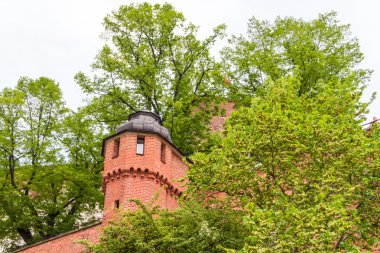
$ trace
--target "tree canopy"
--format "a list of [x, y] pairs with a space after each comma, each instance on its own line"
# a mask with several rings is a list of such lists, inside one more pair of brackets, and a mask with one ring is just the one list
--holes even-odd
[[289, 76], [273, 81], [267, 82], [261, 96], [253, 98], [249, 107], [243, 107], [234, 113], [228, 121], [219, 144], [212, 148], [210, 154], [196, 153], [192, 158], [194, 164], [190, 166], [188, 195], [196, 199], [212, 199], [217, 194], [213, 201], [220, 202], [220, 194], [231, 203], [248, 211], [245, 222], [251, 233], [246, 239], [243, 252], [330, 252], [337, 250], [357, 251], [373, 244], [379, 234], [379, 197], [378, 193], [379, 173], [379, 139], [372, 137], [378, 133], [369, 134], [361, 125], [362, 120], [356, 117], [361, 93], [350, 83], [341, 83], [337, 81], [319, 84], [316, 95], [311, 97], [306, 93], [298, 97], [297, 92], [303, 84], [300, 77]]
[[[28, 244], [71, 230], [94, 218], [93, 213], [102, 205], [101, 180], [102, 160], [100, 152], [102, 138], [127, 119], [129, 113], [146, 108], [159, 115], [170, 132], [173, 141], [192, 161], [187, 178], [188, 188], [179, 210], [172, 212], [144, 206], [137, 202], [139, 211], [120, 213], [119, 219], [110, 223], [97, 244], [87, 244], [88, 250], [95, 252], [331, 252], [335, 251], [358, 252], [371, 247], [379, 238], [379, 220], [380, 130], [377, 125], [366, 131], [362, 126], [368, 103], [360, 100], [371, 72], [357, 67], [363, 58], [357, 39], [351, 37], [349, 26], [340, 24], [335, 13], [324, 14], [311, 21], [292, 18], [277, 18], [274, 23], [253, 18], [249, 20], [247, 36], [231, 36], [229, 45], [221, 53], [220, 63], [211, 56], [210, 51], [216, 41], [224, 36], [224, 25], [218, 26], [210, 36], [200, 39], [197, 34], [198, 27], [188, 21], [169, 4], [142, 4], [123, 5], [104, 19], [104, 38], [106, 42], [93, 63], [94, 77], [80, 72], [74, 78], [88, 96], [88, 104], [74, 112], [66, 109], [58, 83], [44, 76], [38, 79], [21, 78], [15, 89], [5, 88], [0, 93], [0, 238], [9, 240], [11, 250], [20, 238]], [[221, 133], [210, 133], [210, 117], [219, 110], [217, 105], [226, 100], [233, 100], [237, 108]]]
[[118, 218], [110, 223], [105, 229], [100, 239], [99, 243], [93, 245], [86, 242], [88, 252], [103, 253], [129, 252], [144, 253], [166, 252], [181, 253], [223, 252], [227, 249], [237, 250], [241, 249], [245, 237], [248, 233], [247, 229], [241, 225], [242, 219], [242, 212], [237, 210], [232, 210], [228, 207], [224, 209], [206, 208], [196, 205], [184, 205], [176, 211], [172, 212], [155, 207], [144, 206], [139, 201], [131, 200], [137, 203], [139, 208], [134, 211], [121, 211]]
[[272, 24], [266, 20], [260, 20], [254, 17], [248, 21], [247, 36], [232, 36], [230, 40], [230, 46], [225, 48], [222, 54], [225, 66], [231, 77], [233, 84], [230, 89], [231, 99], [238, 104], [249, 104], [251, 96], [256, 94], [257, 89], [263, 85], [268, 78], [276, 80], [290, 74], [298, 74], [301, 84], [297, 92], [300, 96], [304, 93], [314, 94], [319, 81], [325, 82], [336, 81], [345, 82], [349, 81], [358, 86], [367, 85], [371, 71], [358, 68], [359, 63], [364, 59], [357, 39], [351, 36], [350, 26], [340, 23], [335, 12], [325, 14], [321, 14], [317, 19], [307, 21], [290, 17], [282, 18], [278, 17]]
[[[83, 213], [93, 214], [94, 209], [101, 204], [102, 198], [99, 172], [102, 168], [99, 148], [101, 137], [85, 117], [79, 113], [70, 112], [65, 106], [59, 86], [51, 79], [43, 77], [35, 80], [21, 77], [16, 88], [12, 89], [6, 88], [0, 93], [0, 150], [0, 238], [10, 240], [9, 248], [14, 248], [20, 238], [27, 244], [51, 237], [74, 228], [84, 222], [82, 217]], [[87, 220], [92, 220], [90, 215]]]
[[169, 130], [174, 144], [181, 148], [185, 154], [190, 154], [199, 147], [198, 143], [202, 140], [208, 140], [210, 116], [214, 105], [220, 102], [223, 89], [223, 77], [220, 72], [220, 64], [214, 60], [209, 51], [215, 41], [223, 36], [224, 26], [216, 27], [213, 34], [203, 40], [196, 38], [198, 27], [186, 21], [182, 13], [178, 12], [170, 4], [154, 5], [143, 3], [122, 6], [104, 19], [106, 44], [98, 54], [96, 60], [92, 66], [97, 74], [92, 78], [87, 77], [82, 73], [77, 74], [76, 79], [86, 93], [90, 95], [91, 105], [100, 122], [106, 123], [111, 129], [127, 120], [128, 114], [137, 110], [148, 109], [161, 116], [163, 123]]

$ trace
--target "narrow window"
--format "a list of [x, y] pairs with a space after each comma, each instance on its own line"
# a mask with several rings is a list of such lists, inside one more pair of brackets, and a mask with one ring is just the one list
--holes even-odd
[[138, 137], [137, 140], [136, 150], [136, 154], [143, 155], [144, 153], [144, 138], [142, 137]]
[[119, 209], [120, 203], [119, 199], [118, 201], [117, 199], [115, 202], [115, 208], [118, 209]]
[[165, 163], [165, 148], [166, 148], [165, 144], [161, 143], [161, 161]]
[[115, 158], [119, 156], [120, 138], [119, 140], [119, 138], [114, 140], [113, 154], [113, 158]]

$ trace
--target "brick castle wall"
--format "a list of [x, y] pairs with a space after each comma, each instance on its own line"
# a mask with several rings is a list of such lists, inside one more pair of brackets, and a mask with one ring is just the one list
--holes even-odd
[[40, 243], [35, 244], [31, 246], [23, 248], [14, 252], [31, 253], [76, 253], [83, 252], [86, 248], [82, 245], [75, 242], [82, 240], [88, 240], [91, 242], [97, 242], [102, 230], [102, 224], [97, 224], [92, 226], [82, 229], [70, 232], [44, 241]]

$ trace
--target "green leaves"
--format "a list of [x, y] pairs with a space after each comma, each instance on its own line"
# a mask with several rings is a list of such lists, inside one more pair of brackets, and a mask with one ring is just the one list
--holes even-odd
[[[289, 203], [287, 198], [281, 198], [277, 201], [269, 209], [253, 208], [249, 208], [250, 212], [249, 216], [246, 218], [245, 223], [251, 231], [251, 235], [246, 238], [246, 243], [244, 248], [244, 252], [271, 252], [275, 251], [288, 252], [306, 252], [310, 251], [321, 252], [331, 252], [335, 250], [337, 238], [353, 229], [354, 229], [354, 221], [346, 221], [347, 209], [338, 202], [331, 201], [325, 204], [319, 203], [313, 206], [306, 208], [300, 208], [293, 203]], [[352, 241], [348, 242], [346, 240], [347, 245], [352, 244], [349, 250], [358, 249]]]
[[154, 5], [143, 3], [122, 6], [104, 19], [105, 35], [108, 39], [107, 43], [99, 53], [92, 67], [98, 73], [92, 80], [80, 72], [75, 78], [86, 93], [90, 95], [91, 110], [97, 117], [100, 122], [106, 123], [110, 130], [114, 130], [116, 126], [127, 120], [127, 115], [137, 110], [147, 109], [161, 116], [165, 126], [169, 129], [174, 144], [181, 148], [185, 154], [193, 153], [198, 147], [197, 142], [207, 143], [209, 131], [208, 125], [217, 105], [222, 101], [223, 81], [221, 73], [221, 65], [211, 57], [209, 51], [217, 39], [223, 36], [225, 27], [221, 25], [215, 29], [212, 35], [202, 40], [197, 39], [197, 27], [186, 21], [182, 13], [178, 12], [170, 4]]
[[117, 221], [111, 221], [109, 226], [105, 228], [99, 243], [92, 245], [85, 241], [89, 252], [179, 252], [225, 252], [227, 248], [236, 250], [241, 249], [243, 243], [243, 239], [247, 231], [241, 224], [241, 212], [228, 209], [205, 208], [195, 205], [185, 205], [181, 208], [173, 212], [147, 207], [136, 201], [138, 205], [138, 209], [132, 212], [121, 211]]
[[[349, 26], [340, 24], [335, 13], [327, 13], [309, 22], [289, 17], [276, 19], [274, 23], [253, 18], [249, 20], [247, 36], [232, 36], [229, 47], [222, 52], [222, 64], [210, 56], [210, 50], [216, 41], [224, 36], [225, 25], [217, 26], [211, 35], [202, 40], [197, 38], [198, 27], [186, 21], [183, 15], [168, 4], [141, 3], [122, 6], [104, 19], [106, 45], [101, 49], [92, 65], [95, 75], [91, 78], [80, 72], [74, 78], [88, 96], [88, 105], [73, 113], [65, 107], [59, 87], [53, 80], [46, 78], [37, 79], [21, 78], [15, 89], [4, 89], [0, 95], [0, 237], [16, 241], [22, 238], [27, 244], [50, 237], [83, 224], [83, 214], [89, 215], [91, 221], [102, 200], [100, 172], [102, 168], [100, 150], [102, 138], [126, 120], [129, 113], [146, 108], [159, 115], [170, 132], [173, 142], [186, 154], [192, 154], [186, 199], [199, 205], [182, 207], [173, 213], [140, 205], [137, 212], [121, 213], [119, 220], [111, 223], [98, 244], [88, 246], [89, 250], [96, 252], [320, 252], [344, 251], [354, 252], [370, 248], [379, 238], [379, 217], [380, 133], [378, 125], [364, 131], [361, 126], [368, 104], [359, 101], [370, 75], [370, 71], [356, 68], [363, 58], [356, 38], [351, 37]], [[239, 108], [227, 122], [224, 132], [211, 134], [209, 127], [210, 119], [226, 96]], [[228, 74], [225, 79], [222, 74], [223, 67]], [[231, 76], [232, 82], [225, 82]]]
[[303, 20], [290, 17], [276, 19], [274, 23], [253, 18], [249, 20], [247, 36], [233, 36], [230, 40], [231, 47], [227, 47], [222, 53], [225, 65], [229, 72], [234, 84], [230, 90], [230, 97], [238, 104], [249, 105], [251, 96], [256, 94], [259, 88], [263, 86], [268, 78], [276, 80], [290, 74], [299, 76], [300, 86], [297, 90], [298, 96], [306, 93], [310, 95], [315, 94], [320, 82], [324, 83], [334, 81], [342, 83], [349, 82], [358, 87], [366, 84], [369, 78], [370, 71], [356, 68], [363, 58], [357, 39], [351, 36], [349, 26], [340, 24], [335, 12], [320, 15], [317, 19], [308, 22]]
[[[373, 152], [372, 145], [376, 145], [378, 139], [371, 137], [363, 130], [357, 117], [358, 98], [352, 95], [356, 87], [349, 83], [320, 83], [320, 89], [313, 97], [306, 94], [299, 96], [297, 92], [301, 83], [298, 77], [287, 76], [274, 82], [268, 81], [259, 96], [252, 98], [250, 107], [242, 107], [231, 116], [219, 144], [212, 148], [210, 154], [197, 153], [191, 157], [194, 164], [190, 165], [188, 189], [187, 194], [190, 199], [209, 200], [212, 193], [217, 196], [214, 200], [215, 205], [232, 205], [250, 210], [245, 220], [251, 234], [246, 241], [244, 252], [304, 252], [309, 251], [322, 252], [342, 249], [352, 251], [370, 246], [379, 233], [376, 223], [379, 217], [375, 206], [379, 203], [374, 185], [379, 180], [378, 176], [379, 166], [369, 157], [378, 157]], [[371, 195], [374, 203], [367, 202], [367, 194]], [[369, 208], [361, 208], [362, 203]]]
[[20, 79], [16, 89], [4, 89], [0, 96], [0, 129], [1, 133], [0, 142], [0, 239], [11, 240], [8, 250], [13, 249], [21, 238], [27, 245], [72, 229], [83, 223], [83, 215], [87, 216], [89, 221], [94, 220], [93, 215], [102, 203], [100, 170], [101, 171], [100, 143], [103, 135], [102, 128], [94, 124], [90, 117], [81, 111], [76, 113], [70, 112], [64, 105], [60, 88], [53, 80], [42, 77], [35, 80], [24, 77]]

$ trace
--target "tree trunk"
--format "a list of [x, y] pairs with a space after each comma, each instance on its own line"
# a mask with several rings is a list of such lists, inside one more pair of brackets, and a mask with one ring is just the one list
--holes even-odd
[[21, 228], [17, 228], [17, 231], [22, 238], [26, 244], [28, 244], [32, 242], [33, 240], [33, 236], [30, 230], [28, 229]]

